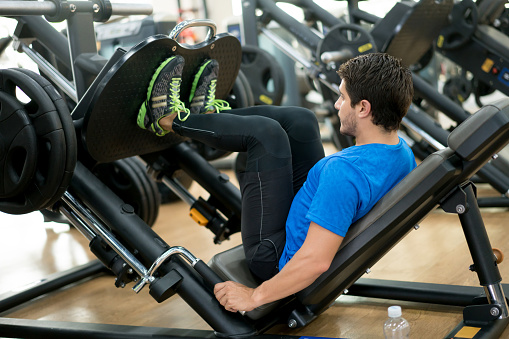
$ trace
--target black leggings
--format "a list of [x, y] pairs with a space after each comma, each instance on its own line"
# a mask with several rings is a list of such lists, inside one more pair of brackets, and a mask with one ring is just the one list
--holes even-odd
[[245, 170], [238, 175], [242, 198], [241, 232], [244, 249], [250, 270], [260, 279], [267, 280], [278, 272], [278, 262], [286, 242], [285, 227], [286, 219], [294, 196], [303, 184], [311, 167], [325, 155], [321, 141], [319, 127], [314, 113], [306, 109], [298, 107], [257, 106], [248, 108], [236, 109], [218, 114], [191, 115], [183, 123], [176, 118], [172, 126], [174, 131], [183, 136], [200, 141], [214, 148], [235, 152], [248, 152]]

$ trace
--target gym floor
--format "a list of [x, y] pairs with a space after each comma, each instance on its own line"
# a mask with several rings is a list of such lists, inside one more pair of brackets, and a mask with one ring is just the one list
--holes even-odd
[[[115, 289], [113, 276], [105, 275], [84, 281], [49, 294], [3, 313], [1, 317], [54, 321], [63, 321], [209, 330], [209, 326], [186, 304], [176, 295], [159, 305], [149, 296], [147, 287], [137, 295], [131, 290], [132, 284], [123, 289]], [[41, 215], [37, 212], [23, 216], [0, 215], [0, 294], [20, 289], [51, 274], [84, 264], [94, 259], [88, 248], [87, 240], [74, 229], [62, 224], [43, 223]], [[365, 278], [472, 286], [479, 286], [478, 277], [467, 269], [472, 262], [457, 216], [435, 210], [420, 223], [420, 228], [411, 232], [370, 270]], [[383, 338], [383, 324], [387, 317], [387, 307], [395, 304], [403, 306], [403, 316], [410, 322], [412, 338], [442, 338], [462, 320], [462, 308], [359, 297], [343, 295], [331, 307], [305, 328], [292, 331], [282, 325], [271, 329], [269, 333], [277, 334], [348, 338]], [[154, 229], [168, 244], [184, 246], [202, 260], [208, 261], [214, 254], [240, 244], [240, 235], [236, 234], [220, 245], [213, 245], [212, 233], [196, 224], [188, 215], [188, 206], [181, 201], [162, 205]], [[508, 210], [500, 208], [484, 208], [482, 213], [492, 246], [504, 251], [509, 251]], [[479, 185], [479, 196], [499, 195], [486, 185]], [[190, 189], [194, 196], [208, 197], [199, 186], [193, 184]], [[509, 279], [509, 266], [504, 262], [499, 266], [503, 278]], [[224, 170], [234, 182], [232, 171]], [[503, 337], [509, 337], [507, 328]]]

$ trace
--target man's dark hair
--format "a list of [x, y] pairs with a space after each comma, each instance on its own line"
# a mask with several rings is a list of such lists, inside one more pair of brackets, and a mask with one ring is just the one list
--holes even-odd
[[411, 72], [408, 68], [402, 65], [401, 60], [387, 54], [381, 53], [372, 53], [355, 57], [342, 64], [337, 72], [344, 82], [346, 90], [351, 100], [352, 108], [362, 100], [370, 101], [372, 113], [372, 122], [376, 125], [381, 126], [388, 131], [392, 131], [397, 130], [411, 103], [413, 96], [413, 85]]

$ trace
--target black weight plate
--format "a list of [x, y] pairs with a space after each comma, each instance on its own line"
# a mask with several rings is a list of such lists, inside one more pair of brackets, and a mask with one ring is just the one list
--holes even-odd
[[24, 110], [22, 105], [13, 97], [4, 92], [0, 92], [0, 198], [7, 198], [15, 196], [21, 193], [27, 187], [35, 172], [37, 161], [37, 139], [35, 131], [28, 116]]
[[62, 126], [62, 130], [64, 134], [66, 148], [65, 165], [64, 175], [58, 188], [54, 195], [46, 205], [49, 207], [59, 200], [61, 196], [66, 190], [72, 178], [77, 159], [77, 140], [74, 125], [68, 107], [66, 100], [61, 97], [61, 96], [51, 83], [45, 78], [35, 72], [25, 69], [17, 69], [17, 70], [29, 76], [39, 84], [49, 96], [56, 108], [59, 115]]
[[[241, 70], [248, 79], [254, 96], [256, 105], [280, 105], [283, 98], [285, 87], [285, 80], [283, 71], [276, 58], [266, 51], [256, 46], [250, 45], [244, 45], [242, 48], [242, 55]], [[271, 82], [273, 88], [269, 88]]]
[[250, 107], [255, 105], [255, 98], [248, 79], [242, 71], [243, 70], [239, 70], [239, 73], [237, 77], [241, 82], [243, 86], [247, 99], [246, 106], [241, 106], [244, 107]]
[[0, 210], [13, 214], [22, 214], [41, 209], [47, 207], [49, 201], [53, 198], [59, 187], [65, 174], [66, 154], [66, 142], [60, 117], [51, 99], [37, 82], [25, 74], [14, 69], [0, 70], [0, 88], [16, 98], [16, 87], [20, 88], [31, 100], [27, 103], [22, 105], [30, 118], [36, 132], [38, 145], [38, 159], [37, 168], [32, 182], [17, 199], [0, 201]]
[[240, 70], [235, 81], [232, 89], [230, 93], [226, 99], [232, 108], [232, 109], [249, 107], [254, 105], [254, 97], [250, 87], [247, 79], [242, 70]]
[[140, 165], [134, 162], [133, 158], [126, 158], [107, 163], [98, 164], [92, 170], [94, 174], [125, 202], [133, 207], [137, 215], [148, 225], [152, 226], [157, 216], [160, 202], [154, 199], [155, 194], [153, 190], [157, 191], [157, 187], [153, 186], [146, 174], [140, 173]]
[[471, 38], [477, 28], [478, 18], [478, 13], [476, 5], [472, 0], [464, 0], [455, 4], [450, 14], [450, 24], [442, 29], [437, 40], [437, 46], [444, 50], [452, 50], [457, 49], [466, 44]]
[[[346, 52], [353, 57], [363, 54], [376, 52], [376, 46], [373, 38], [370, 33], [358, 25], [350, 24], [338, 24], [331, 28], [320, 42], [317, 48], [317, 55], [320, 56], [326, 52]], [[340, 61], [333, 67], [328, 67], [324, 65], [323, 71], [329, 82], [339, 85], [340, 81], [339, 75], [336, 73], [341, 63]]]
[[138, 176], [144, 188], [147, 199], [147, 218], [145, 221], [149, 226], [153, 226], [157, 218], [161, 201], [161, 195], [157, 183], [148, 175], [145, 164], [141, 160], [136, 157], [126, 158], [130, 162], [133, 169]]
[[461, 106], [465, 100], [469, 97], [472, 91], [472, 85], [470, 81], [464, 76], [460, 75], [456, 75], [451, 77], [445, 82], [442, 90], [443, 94]]

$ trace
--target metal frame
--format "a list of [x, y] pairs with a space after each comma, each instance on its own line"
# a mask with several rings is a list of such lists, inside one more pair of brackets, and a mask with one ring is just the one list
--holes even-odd
[[[150, 284], [150, 294], [160, 302], [177, 293], [216, 331], [185, 331], [170, 329], [106, 325], [97, 325], [55, 322], [46, 322], [0, 318], [0, 327], [3, 335], [18, 337], [39, 337], [46, 334], [56, 337], [78, 336], [98, 338], [116, 336], [128, 337], [136, 331], [136, 337], [162, 335], [167, 337], [206, 336], [218, 335], [227, 336], [248, 336], [260, 333], [284, 319], [294, 305], [291, 301], [283, 307], [283, 311], [257, 322], [253, 322], [240, 315], [226, 311], [213, 297], [211, 287], [219, 278], [197, 258], [191, 257], [190, 264], [180, 257], [183, 252], [188, 259], [185, 249], [171, 248], [136, 215], [133, 210], [107, 188], [82, 164], [78, 163], [69, 190], [62, 199], [60, 210], [88, 240], [106, 242], [110, 250], [103, 252], [97, 248], [92, 249], [102, 261], [101, 265], [96, 262], [60, 275], [21, 295], [10, 296], [10, 301], [0, 302], [6, 310], [14, 305], [18, 305], [38, 295], [102, 272], [103, 264], [111, 269], [119, 278], [118, 285], [122, 286], [127, 281], [139, 279]], [[202, 179], [208, 191], [217, 192], [216, 198], [226, 211], [240, 209], [238, 195], [230, 196], [227, 191], [228, 187], [220, 177], [210, 181], [204, 174], [213, 174], [207, 168], [198, 170], [192, 164], [202, 161], [189, 150], [181, 150], [178, 165]], [[484, 228], [479, 226], [479, 210], [471, 209], [462, 218], [462, 222], [469, 245], [474, 244], [471, 249], [476, 267], [484, 267], [486, 249], [477, 247], [478, 243], [485, 245], [486, 236], [480, 233]], [[491, 304], [507, 318], [507, 306], [501, 285], [497, 281], [496, 271], [487, 270], [479, 273], [480, 279], [488, 287], [484, 290]], [[85, 40], [84, 45], [71, 45], [71, 55], [72, 65], [90, 46], [91, 40]], [[77, 99], [84, 95], [86, 76], [72, 68], [75, 78], [83, 78], [77, 81]], [[90, 20], [94, 15], [79, 15], [71, 24], [75, 29], [84, 20]], [[498, 327], [508, 323], [504, 320], [496, 322]], [[471, 190], [467, 189], [468, 198], [473, 199]], [[204, 305], [201, 300], [213, 300]], [[69, 34], [75, 39], [80, 35]], [[142, 288], [140, 283], [135, 291]], [[184, 155], [192, 155], [185, 159]], [[270, 338], [279, 336], [263, 336]], [[184, 279], [186, 284], [180, 284]]]

